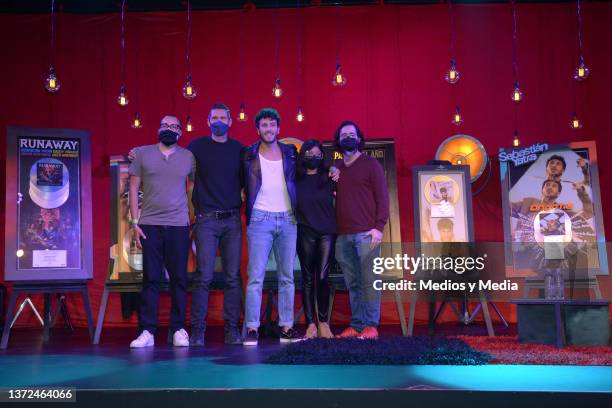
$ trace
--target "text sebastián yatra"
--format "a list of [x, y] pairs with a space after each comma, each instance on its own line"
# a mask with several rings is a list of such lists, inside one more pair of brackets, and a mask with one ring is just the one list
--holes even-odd
[[443, 281], [427, 280], [414, 281], [404, 280], [389, 282], [381, 280], [375, 280], [373, 283], [373, 288], [378, 291], [386, 290], [397, 291], [395, 290], [422, 291], [464, 291], [469, 290], [470, 293], [481, 290], [486, 291], [519, 291], [518, 283], [512, 281], [507, 279], [501, 282], [496, 282], [489, 280], [480, 280], [473, 282], [455, 282], [448, 279]]

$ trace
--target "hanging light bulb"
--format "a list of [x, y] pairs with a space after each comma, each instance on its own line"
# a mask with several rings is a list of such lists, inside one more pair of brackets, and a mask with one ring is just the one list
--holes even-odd
[[53, 65], [53, 61], [55, 38], [55, 1], [53, 0], [51, 2], [51, 13], [50, 36], [50, 53], [48, 75], [45, 80], [45, 88], [47, 92], [52, 93], [59, 91], [61, 85], [59, 80], [55, 74], [55, 70]]
[[575, 69], [573, 78], [578, 81], [582, 81], [588, 78], [590, 72], [589, 68], [585, 65], [583, 56], [581, 55], [579, 58], [577, 67]]
[[50, 66], [49, 69], [48, 75], [45, 81], [45, 89], [50, 93], [54, 93], [58, 91], [59, 91], [61, 85], [59, 80], [55, 74], [55, 70], [53, 66]]
[[191, 116], [188, 115], [187, 117], [186, 124], [186, 131], [188, 132], [192, 132], [194, 130], [193, 125], [191, 120]]
[[454, 60], [454, 59], [450, 61], [450, 66], [449, 70], [445, 73], [444, 79], [450, 84], [454, 84], [458, 82], [460, 77], [459, 71], [456, 68], [456, 64]]
[[342, 87], [346, 84], [347, 80], [345, 76], [343, 74], [341, 70], [341, 65], [337, 62], [334, 76], [332, 80], [332, 85], [336, 87]]
[[516, 130], [514, 131], [513, 146], [516, 147], [520, 146], [520, 141], [518, 137], [518, 131]]
[[275, 79], [275, 83], [274, 87], [272, 91], [273, 95], [275, 98], [279, 98], [282, 96], [283, 92], [280, 86], [280, 78]]
[[137, 129], [141, 128], [142, 127], [142, 123], [140, 115], [138, 111], [136, 111], [133, 118], [131, 125], [132, 128]]
[[127, 105], [128, 103], [129, 102], [127, 97], [125, 85], [122, 85], [120, 89], [120, 93], [118, 97], [117, 98], [117, 103], [122, 107]]
[[186, 82], [182, 89], [183, 95], [186, 99], [190, 100], [194, 99], [197, 95], [196, 88], [192, 85], [191, 80], [191, 75], [188, 75], [187, 78]]
[[297, 115], [296, 116], [296, 120], [299, 122], [303, 122], [305, 119], [303, 112], [301, 107], [298, 107]]
[[245, 109], [245, 104], [241, 104], [240, 106], [240, 110], [238, 114], [238, 120], [242, 122], [243, 122], [247, 120], [247, 117]]
[[516, 82], [515, 82], [512, 94], [512, 101], [516, 103], [518, 103], [522, 101], [523, 97], [523, 93], [520, 89], [518, 81]]
[[461, 125], [463, 123], [463, 119], [461, 114], [460, 113], [460, 108], [461, 107], [457, 106], [455, 112], [452, 116], [452, 123], [457, 126]]
[[575, 130], [580, 129], [583, 127], [582, 121], [578, 118], [576, 112], [574, 112], [573, 115], [573, 117], [570, 123], [570, 127]]

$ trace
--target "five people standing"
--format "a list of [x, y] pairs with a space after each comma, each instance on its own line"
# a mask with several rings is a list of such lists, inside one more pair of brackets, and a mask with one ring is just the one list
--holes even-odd
[[[276, 110], [265, 107], [256, 114], [255, 123], [259, 141], [247, 148], [227, 135], [232, 124], [229, 108], [223, 104], [214, 104], [208, 114], [209, 137], [196, 138], [185, 150], [176, 144], [181, 134], [180, 122], [174, 116], [164, 116], [159, 131], [160, 144], [135, 148], [130, 153], [130, 195], [135, 197], [142, 182], [143, 202], [142, 214], [138, 214], [138, 204], [130, 203], [134, 233], [143, 250], [144, 277], [139, 325], [141, 333], [130, 347], [152, 346], [157, 320], [158, 291], [164, 268], [168, 269], [172, 299], [171, 328], [172, 341], [175, 346], [204, 346], [209, 290], [213, 278], [217, 249], [220, 253], [225, 279], [224, 306], [225, 344], [257, 345], [263, 284], [270, 255], [274, 252], [278, 284], [278, 309], [281, 343], [301, 340], [294, 328], [294, 263], [297, 250], [302, 269], [303, 289], [302, 298], [307, 327], [304, 338], [333, 337], [329, 325], [329, 272], [335, 255], [343, 273], [349, 292], [352, 316], [350, 325], [339, 337], [376, 338], [380, 314], [380, 292], [373, 289], [373, 258], [379, 256], [383, 230], [389, 216], [387, 188], [383, 168], [376, 160], [361, 152], [365, 142], [363, 134], [354, 122], [343, 122], [336, 132], [335, 141], [343, 155], [331, 173], [338, 182], [336, 186], [324, 166], [322, 147], [317, 140], [308, 140], [302, 146], [299, 155], [295, 146], [278, 142], [280, 116]], [[189, 248], [189, 223], [186, 180], [194, 180], [192, 201], [196, 217], [192, 232], [195, 239], [197, 266], [192, 282], [191, 343], [184, 328], [187, 282], [187, 260]], [[246, 337], [242, 338], [239, 330], [241, 289], [240, 263], [242, 248], [240, 209], [244, 198], [245, 205], [248, 251], [248, 259], [245, 313]]]

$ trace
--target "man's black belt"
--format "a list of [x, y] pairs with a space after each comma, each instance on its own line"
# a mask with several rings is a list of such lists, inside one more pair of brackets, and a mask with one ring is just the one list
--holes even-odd
[[235, 210], [219, 210], [202, 213], [201, 215], [208, 218], [220, 219], [224, 219], [229, 218], [235, 215], [239, 214], [239, 210], [233, 209]]

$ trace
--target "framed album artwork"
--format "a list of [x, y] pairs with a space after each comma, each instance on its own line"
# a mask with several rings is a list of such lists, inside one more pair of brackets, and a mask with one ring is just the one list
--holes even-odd
[[9, 127], [7, 132], [5, 248], [5, 279], [9, 281], [49, 281], [90, 279], [93, 275], [92, 244], [90, 139], [87, 131], [65, 129], [38, 129]]
[[574, 276], [586, 278], [601, 274], [609, 275], [600, 195], [596, 148], [594, 141], [584, 141], [561, 145], [538, 143], [527, 147], [500, 149], [499, 153], [504, 224], [506, 272], [509, 277], [538, 277], [548, 259], [560, 259], [570, 263]]

